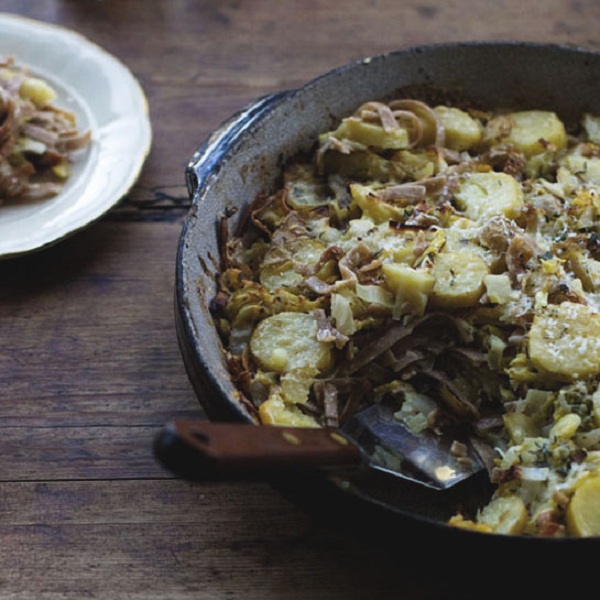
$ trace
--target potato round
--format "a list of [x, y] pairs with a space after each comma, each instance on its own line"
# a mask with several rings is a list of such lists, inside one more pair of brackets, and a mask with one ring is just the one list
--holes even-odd
[[317, 321], [312, 314], [289, 312], [283, 312], [268, 317], [259, 323], [252, 335], [250, 343], [250, 350], [260, 367], [266, 370], [281, 373], [300, 368], [315, 368], [322, 372], [330, 367], [332, 360], [331, 343], [317, 340]]
[[497, 215], [502, 215], [512, 219], [519, 215], [523, 204], [523, 191], [515, 178], [505, 173], [489, 172], [474, 172], [466, 175], [455, 195], [455, 201], [459, 209], [463, 211], [466, 217], [477, 222], [483, 222]]
[[525, 505], [522, 499], [517, 496], [499, 496], [491, 501], [481, 512], [480, 517], [480, 522], [489, 525], [495, 533], [507, 535], [517, 535], [522, 533], [527, 523], [527, 513]]
[[452, 149], [459, 151], [464, 151], [474, 146], [480, 142], [482, 137], [482, 129], [479, 123], [466, 112], [455, 107], [437, 106], [434, 110], [445, 131], [446, 137], [445, 141], [447, 146]]
[[431, 298], [435, 305], [456, 308], [473, 306], [477, 304], [484, 291], [484, 278], [489, 272], [487, 265], [481, 257], [474, 253], [444, 252], [436, 256], [432, 271], [435, 281]]
[[531, 362], [538, 370], [554, 375], [557, 380], [573, 381], [593, 377], [600, 373], [600, 314], [594, 313], [588, 306], [569, 302], [564, 302], [558, 305], [548, 307], [544, 313], [535, 316], [529, 335], [528, 346]]
[[567, 134], [564, 126], [555, 113], [549, 111], [535, 110], [514, 112], [509, 115], [512, 123], [512, 128], [506, 142], [511, 143], [526, 155], [531, 156], [543, 152], [548, 144], [554, 144], [559, 150], [567, 145]]
[[567, 526], [570, 534], [579, 537], [600, 536], [600, 476], [591, 476], [583, 481], [575, 491], [567, 509]]

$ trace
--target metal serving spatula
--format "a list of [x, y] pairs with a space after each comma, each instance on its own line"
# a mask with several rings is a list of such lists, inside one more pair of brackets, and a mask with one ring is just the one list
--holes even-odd
[[166, 426], [156, 440], [155, 454], [167, 468], [187, 478], [196, 480], [241, 478], [248, 479], [271, 477], [283, 472], [289, 475], [295, 469], [319, 469], [352, 468], [366, 465], [438, 490], [447, 489], [482, 470], [484, 466], [467, 436], [450, 433], [439, 436], [432, 433], [415, 434], [393, 417], [393, 411], [383, 404], [376, 404], [355, 415], [343, 429], [300, 428], [188, 420], [174, 421]]

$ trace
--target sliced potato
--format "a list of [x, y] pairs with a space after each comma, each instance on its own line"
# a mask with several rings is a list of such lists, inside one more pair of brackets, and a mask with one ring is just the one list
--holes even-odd
[[558, 150], [564, 149], [567, 144], [567, 134], [563, 123], [554, 112], [539, 110], [528, 110], [515, 112], [492, 119], [488, 125], [488, 129], [493, 129], [495, 121], [500, 120], [509, 124], [509, 133], [499, 141], [511, 144], [528, 157], [544, 152], [550, 144]]
[[289, 371], [281, 375], [281, 391], [285, 401], [295, 404], [305, 404], [308, 400], [311, 387], [318, 372], [316, 368], [302, 368]]
[[402, 221], [404, 218], [405, 209], [404, 207], [385, 202], [376, 196], [375, 192], [372, 187], [356, 183], [350, 184], [350, 192], [353, 200], [362, 211], [364, 217], [369, 217], [377, 224], [383, 223], [391, 220], [396, 221]]
[[557, 420], [550, 430], [550, 438], [562, 441], [571, 439], [577, 432], [582, 420], [580, 416], [574, 413], [570, 413], [564, 415]]
[[274, 391], [270, 396], [259, 408], [259, 414], [262, 424], [267, 425], [273, 425], [299, 427], [319, 427], [318, 422], [311, 416], [306, 414], [296, 405], [290, 402], [286, 402], [282, 396], [278, 391]]
[[19, 95], [23, 98], [30, 99], [36, 106], [41, 107], [45, 106], [56, 99], [57, 95], [55, 90], [46, 82], [36, 77], [27, 77], [22, 83], [19, 89]]
[[[301, 273], [301, 267], [305, 266], [309, 266], [317, 263], [322, 253], [326, 247], [322, 242], [311, 238], [299, 238], [290, 243], [290, 250], [293, 254], [292, 259], [279, 263], [275, 262], [266, 264], [260, 268], [259, 279], [261, 284], [270, 291], [274, 291], [278, 288], [286, 288], [292, 291], [297, 290], [300, 285], [304, 282], [306, 276]], [[268, 260], [269, 255], [265, 256]]]
[[403, 128], [398, 128], [391, 130], [385, 130], [382, 125], [374, 123], [368, 123], [353, 117], [349, 117], [343, 121], [333, 133], [336, 138], [344, 138], [362, 144], [367, 147], [374, 147], [380, 149], [399, 149], [406, 148], [409, 144], [409, 133]]
[[454, 308], [467, 307], [476, 305], [484, 292], [484, 278], [488, 273], [488, 266], [480, 256], [474, 253], [443, 252], [435, 257], [435, 261], [431, 273], [435, 281], [431, 296], [432, 302], [439, 306]]
[[286, 199], [286, 203], [294, 209], [300, 211], [305, 211], [314, 210], [315, 208], [326, 204], [327, 198], [322, 191], [322, 185], [309, 180], [303, 180], [300, 179], [285, 183], [287, 192]]
[[566, 516], [566, 521], [568, 530], [571, 535], [579, 537], [600, 536], [600, 476], [590, 476], [581, 482], [575, 491], [568, 505]]
[[459, 151], [464, 151], [478, 144], [481, 141], [482, 135], [481, 125], [466, 112], [457, 108], [444, 106], [436, 106], [434, 110], [445, 131], [445, 144], [448, 148]]
[[527, 513], [525, 505], [522, 499], [517, 496], [499, 496], [493, 500], [483, 508], [478, 518], [479, 523], [489, 526], [493, 532], [500, 534], [511, 535], [518, 535], [524, 531], [527, 521]]
[[529, 333], [528, 346], [530, 360], [535, 368], [563, 381], [572, 381], [594, 377], [600, 372], [600, 314], [594, 313], [588, 306], [569, 302], [564, 302], [558, 305], [550, 305], [542, 313], [535, 316]]
[[514, 123], [507, 141], [514, 144], [517, 148], [523, 151], [528, 157], [545, 151], [547, 144], [552, 144], [558, 150], [564, 149], [567, 144], [567, 134], [564, 125], [555, 113], [548, 111], [533, 110], [513, 113], [509, 116]]
[[414, 269], [405, 264], [399, 263], [385, 263], [382, 268], [386, 284], [394, 293], [397, 303], [401, 303], [405, 302], [411, 305], [419, 315], [424, 313], [428, 300], [428, 296], [432, 291], [434, 286], [435, 280], [434, 276], [427, 270], [423, 269]]
[[572, 153], [565, 157], [561, 162], [561, 166], [565, 167], [573, 174], [584, 181], [596, 185], [600, 185], [600, 158], [593, 156], [586, 156], [576, 153]]
[[416, 258], [415, 249], [416, 243], [418, 239], [418, 235], [413, 231], [409, 230], [405, 230], [389, 236], [389, 243], [384, 246], [382, 252], [382, 256], [389, 258], [391, 262], [398, 263], [403, 263], [409, 265], [413, 264]]
[[518, 297], [518, 293], [514, 290], [513, 291], [509, 276], [505, 273], [499, 274], [486, 274], [483, 279], [489, 301], [495, 304], [506, 304], [517, 297]]
[[306, 368], [313, 368], [323, 372], [331, 366], [332, 360], [331, 343], [317, 340], [317, 322], [312, 314], [289, 312], [283, 312], [268, 317], [261, 321], [254, 330], [250, 342], [250, 349], [253, 356], [263, 369], [281, 374], [295, 369]]
[[435, 152], [428, 148], [416, 150], [400, 150], [393, 153], [391, 160], [392, 164], [396, 167], [399, 172], [403, 174], [406, 179], [415, 181], [435, 175], [438, 158]]
[[457, 514], [449, 519], [448, 524], [452, 526], [478, 532], [485, 533], [493, 533], [492, 529], [489, 525], [477, 522], [469, 519], [465, 519], [461, 514]]
[[455, 200], [459, 209], [463, 211], [466, 217], [474, 221], [485, 221], [494, 216], [501, 215], [511, 218], [516, 218], [520, 213], [523, 203], [523, 192], [517, 180], [506, 173], [488, 172], [478, 172], [468, 174], [461, 184], [459, 189], [455, 195]]
[[295, 271], [293, 261], [289, 260], [278, 264], [270, 264], [265, 266], [260, 269], [259, 280], [263, 287], [270, 291], [274, 291], [280, 288], [285, 288], [289, 290], [295, 290], [303, 283], [305, 277]]

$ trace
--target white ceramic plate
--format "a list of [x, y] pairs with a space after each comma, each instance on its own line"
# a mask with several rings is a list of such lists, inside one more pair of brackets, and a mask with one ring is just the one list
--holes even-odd
[[46, 79], [58, 92], [56, 104], [73, 112], [77, 119], [78, 129], [91, 129], [92, 142], [89, 148], [76, 162], [71, 176], [61, 193], [55, 197], [34, 203], [15, 203], [0, 205], [0, 258], [15, 256], [45, 247], [85, 227], [100, 217], [121, 200], [136, 180], [150, 149], [152, 136], [147, 100], [141, 87], [128, 69], [116, 58], [78, 33], [58, 26], [0, 12], [0, 54], [14, 56], [18, 65], [26, 65], [32, 73]]

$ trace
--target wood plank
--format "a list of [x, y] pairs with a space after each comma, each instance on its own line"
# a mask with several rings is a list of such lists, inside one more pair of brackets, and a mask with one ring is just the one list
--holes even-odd
[[0, 403], [0, 419], [4, 426], [144, 424], [163, 424], [169, 416], [198, 415], [199, 405], [188, 381], [179, 350], [174, 324], [174, 283], [176, 246], [181, 226], [180, 222], [126, 222], [105, 220], [47, 251], [0, 264], [0, 279], [4, 283], [0, 299], [3, 344], [0, 350], [0, 390], [10, 390], [10, 397]]
[[216, 484], [200, 486], [178, 481], [0, 484], [0, 536], [9, 552], [0, 552], [0, 596], [5, 600], [26, 598], [79, 600], [83, 598], [123, 599], [155, 599], [240, 598], [261, 600], [265, 598], [314, 599], [380, 598], [392, 591], [412, 599], [425, 598], [417, 592], [417, 574], [411, 573], [409, 564], [397, 565], [385, 558], [384, 553], [350, 538], [343, 532], [325, 529], [265, 484], [252, 484], [247, 493], [239, 493], [236, 486]]
[[153, 443], [160, 430], [159, 426], [95, 426], [88, 424], [82, 427], [55, 426], [41, 427], [3, 427], [0, 437], [0, 456], [4, 457], [0, 465], [0, 481], [52, 481], [74, 479], [134, 479], [170, 476], [155, 459], [153, 453]]

